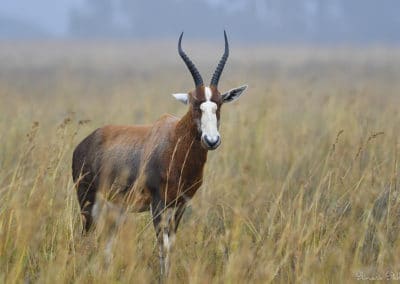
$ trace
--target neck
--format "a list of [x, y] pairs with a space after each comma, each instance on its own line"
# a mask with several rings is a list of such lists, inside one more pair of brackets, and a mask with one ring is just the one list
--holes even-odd
[[201, 145], [200, 139], [197, 138], [198, 134], [197, 127], [190, 109], [178, 122], [175, 126], [174, 133], [170, 142], [171, 148], [168, 149], [168, 159], [169, 163], [167, 177], [168, 175], [169, 186], [173, 187], [178, 185], [179, 191], [181, 189], [185, 200], [193, 196], [202, 183], [204, 166], [207, 159], [207, 151]]
[[[175, 132], [175, 136], [178, 141], [179, 139], [179, 145], [181, 145], [188, 150], [190, 147], [189, 155], [194, 157], [200, 161], [206, 160], [207, 154], [208, 151], [201, 146], [201, 142], [199, 137], [198, 132], [197, 126], [194, 120], [193, 115], [190, 108], [187, 113], [181, 118], [176, 127]], [[178, 147], [181, 148], [181, 146]]]

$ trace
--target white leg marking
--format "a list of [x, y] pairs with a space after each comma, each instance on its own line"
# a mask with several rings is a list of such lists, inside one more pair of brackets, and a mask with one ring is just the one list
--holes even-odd
[[160, 268], [160, 272], [161, 276], [163, 276], [167, 275], [168, 271], [168, 254], [166, 246], [166, 242], [168, 242], [168, 235], [165, 233], [163, 233], [163, 239], [162, 243], [159, 243], [159, 254]]
[[165, 248], [168, 253], [170, 249], [170, 244], [169, 237], [167, 233], [164, 233], [163, 236], [163, 243]]
[[113, 248], [114, 240], [115, 236], [112, 236], [108, 241], [106, 245], [105, 252], [104, 250], [105, 256], [105, 260], [107, 265], [108, 265], [112, 262], [113, 256]]
[[99, 218], [101, 209], [100, 207], [101, 207], [99, 203], [101, 202], [96, 197], [94, 205], [92, 209], [92, 215], [94, 222], [97, 222]]
[[160, 258], [161, 274], [164, 275], [168, 275], [169, 271], [170, 261], [169, 262], [170, 256], [170, 252], [175, 239], [175, 236], [173, 232], [173, 223], [171, 223], [174, 217], [174, 210], [170, 208], [165, 211], [164, 214], [163, 219], [161, 225], [162, 223], [162, 234], [163, 232], [162, 239], [162, 244], [160, 244]]
[[171, 236], [168, 236], [168, 233], [164, 233], [163, 236], [163, 247], [165, 255], [164, 254], [165, 258], [161, 257], [160, 260], [160, 265], [162, 265], [165, 275], [167, 275], [169, 271], [170, 265], [170, 260], [169, 262], [170, 256], [170, 252], [175, 239], [175, 234], [174, 236], [173, 232]]
[[168, 274], [169, 266], [169, 259], [170, 245], [169, 238], [167, 233], [164, 233], [163, 236], [163, 241], [165, 252], [165, 261], [164, 266], [165, 264], [165, 270], [166, 274]]
[[164, 254], [162, 245], [160, 245], [159, 252], [160, 269], [160, 273], [163, 277], [166, 273], [166, 267], [164, 258]]

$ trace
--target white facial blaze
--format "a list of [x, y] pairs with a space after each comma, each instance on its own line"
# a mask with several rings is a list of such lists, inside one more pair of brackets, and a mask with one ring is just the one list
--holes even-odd
[[218, 131], [217, 122], [217, 118], [216, 114], [217, 108], [217, 104], [211, 101], [211, 99], [212, 93], [210, 88], [209, 87], [205, 87], [205, 95], [206, 101], [200, 105], [200, 108], [202, 112], [201, 120], [201, 124], [202, 136], [207, 135], [208, 139], [212, 141], [217, 141], [220, 135]]

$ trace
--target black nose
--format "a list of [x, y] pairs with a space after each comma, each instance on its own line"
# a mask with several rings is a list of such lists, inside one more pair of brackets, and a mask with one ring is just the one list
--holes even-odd
[[212, 147], [216, 146], [219, 142], [220, 141], [220, 137], [218, 136], [214, 138], [208, 137], [210, 136], [205, 135], [204, 138], [205, 141], [208, 146], [212, 148]]

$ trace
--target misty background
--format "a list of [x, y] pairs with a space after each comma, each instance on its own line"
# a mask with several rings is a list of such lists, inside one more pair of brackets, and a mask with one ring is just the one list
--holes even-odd
[[202, 39], [221, 39], [222, 29], [226, 28], [236, 40], [248, 42], [307, 43], [371, 43], [396, 44], [400, 42], [400, 1], [392, 0], [303, 0], [294, 1], [288, 0], [149, 0], [145, 1], [133, 0], [13, 0], [4, 0], [0, 5], [0, 40], [31, 39], [149, 39], [157, 38], [176, 39], [181, 31], [185, 30], [187, 37]]

